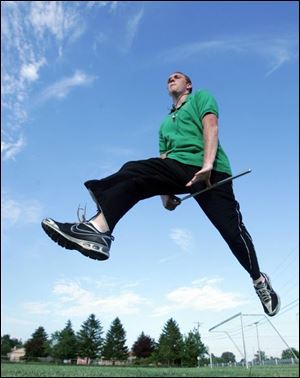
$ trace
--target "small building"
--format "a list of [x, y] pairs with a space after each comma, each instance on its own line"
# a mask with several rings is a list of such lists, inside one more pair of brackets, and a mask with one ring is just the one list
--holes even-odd
[[25, 356], [25, 349], [24, 347], [20, 348], [14, 347], [8, 355], [10, 361], [13, 362], [18, 362], [22, 359], [21, 358]]
[[90, 363], [90, 358], [86, 357], [87, 358], [82, 358], [78, 357], [77, 360], [77, 365], [89, 365]]

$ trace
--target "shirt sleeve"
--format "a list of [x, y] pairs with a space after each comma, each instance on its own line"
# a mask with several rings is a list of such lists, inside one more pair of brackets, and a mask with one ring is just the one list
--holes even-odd
[[218, 105], [215, 99], [208, 91], [204, 90], [199, 90], [195, 95], [196, 100], [200, 118], [202, 120], [204, 116], [208, 113], [212, 113], [216, 115], [217, 117], [219, 116]]

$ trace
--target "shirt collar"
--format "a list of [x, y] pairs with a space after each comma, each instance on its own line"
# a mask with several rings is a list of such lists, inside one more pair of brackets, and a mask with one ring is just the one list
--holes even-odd
[[190, 100], [191, 94], [190, 92], [182, 104], [177, 108], [175, 108], [174, 103], [170, 110], [170, 113], [168, 114], [171, 114], [177, 110], [177, 111], [186, 103]]

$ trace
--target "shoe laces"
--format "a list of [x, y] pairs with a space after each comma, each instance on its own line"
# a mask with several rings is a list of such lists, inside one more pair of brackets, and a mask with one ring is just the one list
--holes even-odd
[[[87, 220], [86, 217], [86, 203], [84, 207], [85, 208], [80, 207], [81, 205], [79, 204], [77, 211], [77, 217], [79, 221], [79, 223], [86, 223], [88, 222], [97, 216], [100, 212], [99, 210], [96, 215]], [[114, 236], [112, 235], [110, 235], [110, 237], [112, 241], [114, 240]], [[81, 210], [83, 212], [82, 215], [80, 214]]]
[[256, 291], [258, 295], [264, 303], [271, 301], [271, 296], [266, 284], [267, 283], [263, 283], [262, 285], [261, 283], [261, 287], [256, 287]]
[[[94, 218], [99, 214], [99, 211], [93, 216], [89, 219], [86, 218], [86, 203], [84, 207], [85, 208], [80, 207], [81, 205], [79, 204], [77, 211], [77, 216], [79, 223], [84, 223], [88, 222]], [[79, 213], [82, 212], [82, 214]]]
[[[77, 217], [79, 221], [79, 223], [82, 223], [87, 221], [86, 216], [85, 218], [86, 214], [86, 203], [84, 208], [80, 207], [81, 205], [79, 204], [77, 211]], [[83, 212], [81, 216], [80, 211], [82, 211]]]

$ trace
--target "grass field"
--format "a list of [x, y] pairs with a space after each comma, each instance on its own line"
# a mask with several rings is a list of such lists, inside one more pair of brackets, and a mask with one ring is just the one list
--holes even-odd
[[49, 365], [27, 364], [19, 364], [1, 363], [1, 377], [250, 377], [299, 377], [299, 365], [285, 365], [254, 367], [248, 369], [240, 367], [212, 368], [205, 367], [197, 368], [172, 368], [138, 367], [111, 367], [89, 366], [71, 366]]

